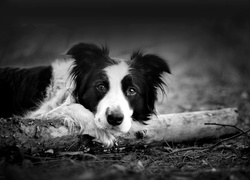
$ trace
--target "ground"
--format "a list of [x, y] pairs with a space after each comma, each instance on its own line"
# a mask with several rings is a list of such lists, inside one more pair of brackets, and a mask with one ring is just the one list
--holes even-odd
[[[168, 85], [166, 89], [167, 93], [163, 100], [160, 97], [157, 107], [159, 113], [174, 113], [215, 109], [229, 107], [238, 107], [239, 119], [238, 127], [242, 130], [247, 130], [250, 126], [250, 86], [249, 82], [250, 72], [249, 50], [250, 44], [249, 23], [235, 24], [235, 21], [225, 20], [219, 23], [213, 20], [199, 19], [195, 21], [170, 21], [122, 23], [115, 24], [109, 22], [98, 25], [94, 24], [77, 26], [60, 21], [60, 23], [48, 22], [31, 23], [28, 18], [20, 22], [15, 20], [13, 24], [7, 24], [5, 28], [1, 30], [0, 66], [24, 66], [43, 65], [51, 62], [58, 54], [63, 53], [73, 44], [80, 41], [98, 43], [104, 43], [109, 44], [112, 56], [128, 58], [133, 49], [140, 48], [148, 52], [157, 54], [166, 59], [171, 67], [172, 74], [164, 76]], [[0, 158], [0, 179], [102, 179], [205, 179], [250, 179], [250, 139], [249, 133], [227, 141], [209, 150], [205, 148], [224, 139], [216, 139], [212, 141], [194, 142], [176, 144], [170, 142], [149, 148], [142, 148], [124, 152], [81, 153], [76, 155], [71, 154], [58, 157], [29, 156], [21, 153], [17, 156], [4, 157]], [[205, 147], [199, 150], [195, 147]]]

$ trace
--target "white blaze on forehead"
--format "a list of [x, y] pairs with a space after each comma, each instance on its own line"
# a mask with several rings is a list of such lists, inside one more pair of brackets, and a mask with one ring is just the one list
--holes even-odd
[[[129, 68], [128, 64], [123, 61], [120, 61], [119, 64], [114, 64], [116, 65], [109, 66], [104, 69], [104, 72], [105, 70], [110, 82], [110, 86], [120, 87], [121, 87], [121, 82], [124, 77], [129, 74]], [[118, 85], [117, 83], [119, 83], [119, 86]]]

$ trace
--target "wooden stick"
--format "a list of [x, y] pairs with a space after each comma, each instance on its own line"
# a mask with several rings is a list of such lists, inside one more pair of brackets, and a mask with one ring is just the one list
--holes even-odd
[[[217, 138], [222, 136], [236, 133], [237, 129], [226, 126], [214, 126], [204, 125], [204, 123], [217, 123], [229, 125], [237, 125], [237, 116], [238, 116], [236, 108], [227, 108], [218, 110], [193, 112], [173, 114], [160, 115], [147, 122], [149, 125], [144, 125], [140, 123], [136, 122], [133, 123], [131, 131], [125, 135], [118, 137], [120, 143], [128, 143], [138, 142], [148, 144], [155, 141], [168, 141], [177, 142], [190, 141], [208, 138]], [[68, 127], [60, 120], [43, 120], [25, 119], [12, 118], [8, 119], [0, 119], [0, 151], [3, 152], [8, 148], [13, 146], [17, 147], [24, 152], [28, 152], [32, 154], [40, 152], [44, 152], [49, 149], [53, 149], [55, 151], [67, 151], [84, 146], [90, 140], [78, 134], [80, 133], [80, 129], [76, 127], [73, 131], [69, 131]]]
[[41, 120], [13, 118], [8, 119], [0, 119], [0, 152], [3, 153], [7, 150], [12, 147], [18, 147], [22, 152], [26, 153], [28, 152], [32, 154], [40, 152], [44, 152], [49, 149], [60, 150], [65, 149], [79, 145], [82, 139], [77, 135], [77, 131], [71, 133], [61, 120]]
[[222, 136], [236, 133], [237, 129], [231, 127], [215, 126], [209, 126], [204, 123], [218, 123], [227, 125], [231, 125], [236, 126], [237, 122], [238, 113], [236, 108], [227, 108], [223, 109], [207, 111], [187, 112], [183, 113], [169, 114], [159, 115], [158, 117], [154, 117], [152, 120], [148, 121], [148, 125], [145, 126], [138, 123], [134, 123], [130, 132], [122, 138], [129, 139], [134, 139], [139, 136], [147, 143], [154, 141], [170, 141], [175, 142], [190, 141], [202, 139], [207, 138], [217, 138]]

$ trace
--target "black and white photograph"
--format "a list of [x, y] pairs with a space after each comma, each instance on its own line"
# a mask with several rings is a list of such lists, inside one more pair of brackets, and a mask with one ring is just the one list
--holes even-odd
[[2, 0], [0, 4], [0, 180], [66, 180], [128, 179], [135, 180], [144, 179], [221, 180], [225, 179], [236, 180], [250, 179], [250, 1], [246, 0], [166, 0], [58, 0]]

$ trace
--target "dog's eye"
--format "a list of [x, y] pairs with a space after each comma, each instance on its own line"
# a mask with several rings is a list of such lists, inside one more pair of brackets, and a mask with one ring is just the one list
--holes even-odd
[[103, 84], [98, 84], [96, 87], [98, 91], [103, 92], [107, 92], [107, 89], [105, 85]]
[[129, 88], [128, 88], [126, 92], [127, 96], [133, 96], [137, 94], [137, 93], [135, 89], [136, 88], [131, 87]]

